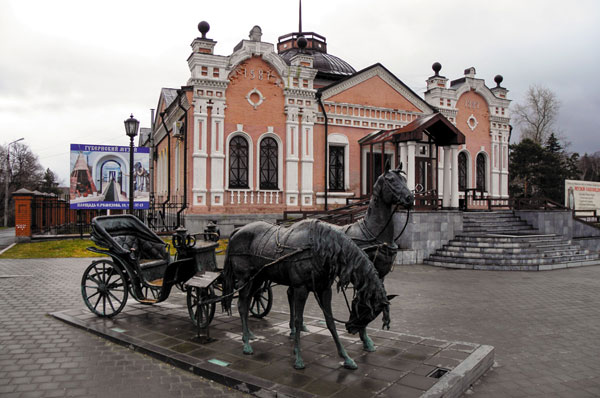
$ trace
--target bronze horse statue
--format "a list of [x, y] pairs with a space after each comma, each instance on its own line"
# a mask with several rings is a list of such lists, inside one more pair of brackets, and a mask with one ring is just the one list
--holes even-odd
[[[351, 283], [355, 291], [351, 306], [350, 318], [345, 324], [347, 331], [353, 334], [363, 329], [384, 310], [384, 325], [389, 325], [389, 302], [383, 285], [373, 265], [364, 252], [338, 228], [317, 220], [304, 220], [286, 228], [260, 221], [251, 223], [235, 231], [230, 238], [223, 274], [224, 295], [229, 298], [222, 301], [227, 311], [231, 310], [231, 298], [235, 290], [239, 293], [238, 310], [242, 321], [244, 354], [253, 354], [250, 342], [252, 335], [248, 327], [249, 305], [253, 294], [266, 279], [292, 288], [295, 330], [302, 331], [304, 307], [310, 291], [314, 293], [325, 317], [326, 324], [335, 342], [338, 353], [344, 360], [344, 367], [355, 370], [358, 366], [349, 356], [340, 342], [335, 326], [331, 305], [333, 281], [337, 278], [337, 289], [344, 289]], [[294, 337], [295, 369], [305, 368], [300, 349], [300, 331]]]
[[[364, 218], [354, 223], [340, 227], [342, 231], [354, 241], [368, 256], [373, 263], [383, 284], [385, 276], [391, 271], [398, 247], [395, 242], [393, 217], [397, 207], [401, 206], [407, 209], [413, 208], [414, 196], [407, 186], [405, 176], [401, 169], [389, 170], [379, 176], [373, 187], [372, 195], [367, 212]], [[367, 334], [366, 328], [362, 328], [359, 333], [364, 349], [371, 352], [376, 350], [374, 344]], [[288, 288], [288, 299], [290, 307], [290, 336], [294, 335], [296, 329], [293, 320], [294, 309], [293, 304], [293, 288]]]

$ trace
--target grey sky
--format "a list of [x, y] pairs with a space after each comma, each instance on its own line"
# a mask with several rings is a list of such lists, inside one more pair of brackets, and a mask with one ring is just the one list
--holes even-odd
[[[56, 171], [64, 184], [68, 183], [69, 143], [129, 145], [122, 123], [132, 112], [145, 128], [150, 124], [150, 108], [155, 108], [161, 87], [179, 87], [186, 84], [189, 73], [186, 60], [191, 51], [190, 42], [199, 35], [196, 24], [204, 19], [212, 25], [208, 37], [217, 41], [216, 54], [229, 55], [255, 24], [263, 28], [263, 41], [276, 43], [278, 36], [298, 30], [298, 0], [156, 1], [105, 0], [101, 2], [86, 0], [0, 0], [0, 144], [22, 137], [39, 157], [42, 165]], [[595, 70], [600, 64], [600, 2], [593, 0], [558, 1], [554, 0], [506, 0], [494, 3], [478, 0], [413, 0], [331, 1], [303, 0], [303, 30], [317, 32], [327, 37], [329, 52], [347, 61], [358, 70], [377, 62], [381, 63], [416, 92], [422, 95], [427, 77], [432, 75], [431, 64], [438, 60], [443, 66], [441, 74], [451, 79], [462, 77], [464, 68], [473, 66], [490, 87], [495, 75], [502, 74], [511, 100], [519, 102], [530, 84], [541, 84], [555, 91], [562, 104], [558, 126], [570, 142], [572, 151], [593, 153], [600, 150], [600, 81]]]

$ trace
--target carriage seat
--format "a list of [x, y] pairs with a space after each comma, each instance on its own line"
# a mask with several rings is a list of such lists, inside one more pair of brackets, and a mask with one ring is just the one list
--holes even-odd
[[169, 254], [166, 248], [167, 244], [163, 243], [153, 242], [139, 238], [135, 235], [120, 235], [113, 238], [122, 248], [134, 253], [135, 259], [139, 261], [141, 268], [153, 268], [169, 264]]

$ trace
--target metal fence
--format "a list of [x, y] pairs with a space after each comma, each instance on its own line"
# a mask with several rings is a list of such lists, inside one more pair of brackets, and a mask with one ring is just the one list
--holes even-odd
[[69, 199], [68, 195], [63, 198], [50, 194], [41, 194], [34, 197], [31, 204], [31, 231], [32, 235], [66, 235], [77, 234], [81, 235], [89, 233], [91, 221], [96, 216], [101, 214], [101, 210], [71, 210], [69, 207]]
[[[80, 210], [70, 209], [69, 196], [61, 197], [50, 194], [35, 195], [31, 203], [31, 230], [32, 236], [64, 235], [80, 235], [89, 234], [91, 230], [91, 222], [94, 217], [107, 214], [107, 210], [91, 209]], [[185, 226], [185, 219], [183, 215], [183, 197], [173, 196], [168, 201], [163, 197], [151, 198], [149, 209], [135, 210], [134, 214], [154, 231], [159, 232], [167, 232], [176, 230], [179, 226]], [[125, 213], [125, 210], [113, 210], [110, 214]]]
[[185, 227], [185, 218], [182, 212], [186, 209], [183, 206], [183, 196], [173, 196], [168, 199], [164, 197], [151, 197], [149, 209], [145, 210], [135, 210], [134, 214], [151, 229], [157, 232], [162, 232], [173, 231], [180, 227]]

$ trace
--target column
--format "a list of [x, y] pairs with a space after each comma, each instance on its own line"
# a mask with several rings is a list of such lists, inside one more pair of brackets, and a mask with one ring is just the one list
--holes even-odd
[[459, 197], [458, 174], [458, 153], [459, 145], [452, 145], [450, 153], [451, 159], [451, 192], [450, 207], [458, 210], [459, 204]]
[[415, 186], [415, 160], [416, 146], [416, 142], [412, 141], [407, 143], [407, 166], [406, 170], [407, 176], [407, 185], [409, 189], [414, 190]]
[[450, 146], [443, 147], [443, 195], [442, 204], [443, 208], [447, 208], [451, 207], [451, 194], [453, 191], [451, 184], [452, 182], [453, 167], [452, 162], [453, 152]]
[[224, 101], [215, 101], [212, 108], [211, 115], [211, 149], [210, 153], [211, 175], [211, 185], [210, 189], [211, 203], [212, 206], [222, 206], [224, 201], [224, 184], [225, 160], [224, 137], [224, 111], [225, 105]]
[[207, 196], [207, 160], [208, 156], [207, 147], [207, 123], [208, 117], [206, 101], [196, 100], [194, 107], [194, 116], [193, 133], [191, 145], [192, 153], [192, 201], [193, 205], [207, 205], [206, 194]]
[[408, 160], [407, 143], [402, 141], [399, 145], [400, 154], [399, 155], [399, 160], [402, 164], [402, 170], [406, 172], [407, 170], [408, 164]]

